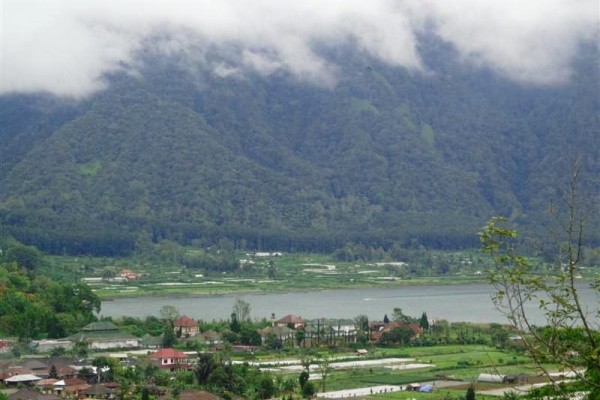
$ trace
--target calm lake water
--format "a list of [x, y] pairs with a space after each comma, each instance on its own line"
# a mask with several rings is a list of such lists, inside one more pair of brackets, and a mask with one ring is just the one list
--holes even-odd
[[[425, 311], [429, 318], [439, 318], [451, 321], [488, 322], [505, 322], [504, 318], [493, 306], [491, 299], [492, 287], [486, 284], [464, 284], [444, 286], [413, 286], [389, 288], [376, 288], [315, 291], [303, 292], [208, 296], [154, 296], [116, 299], [102, 302], [102, 309], [100, 315], [116, 317], [125, 316], [144, 317], [150, 315], [158, 316], [162, 305], [174, 305], [181, 313], [196, 319], [209, 320], [228, 319], [237, 297], [251, 304], [251, 319], [270, 318], [273, 312], [278, 318], [288, 314], [297, 315], [305, 319], [324, 318], [353, 318], [360, 314], [365, 314], [372, 320], [381, 320], [386, 313], [391, 316], [394, 307], [400, 307], [405, 314], [418, 317]], [[600, 301], [598, 294], [582, 283], [580, 288], [583, 301], [589, 309], [596, 309]], [[530, 308], [533, 315], [538, 315], [536, 306], [532, 304]], [[536, 322], [542, 322], [538, 317]]]

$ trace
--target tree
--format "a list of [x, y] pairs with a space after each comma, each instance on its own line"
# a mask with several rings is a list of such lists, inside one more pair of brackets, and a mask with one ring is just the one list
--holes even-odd
[[162, 336], [162, 341], [161, 343], [163, 347], [173, 347], [177, 340], [176, 334], [175, 334], [172, 322], [168, 321], [167, 321], [164, 326]]
[[410, 317], [409, 317], [403, 313], [402, 309], [399, 307], [395, 307], [393, 310], [393, 320], [395, 321], [408, 322], [410, 321]]
[[179, 312], [175, 306], [171, 305], [163, 305], [159, 311], [161, 318], [172, 323], [174, 321], [180, 316]]
[[270, 374], [266, 374], [261, 377], [259, 382], [257, 394], [260, 399], [267, 399], [273, 397], [276, 391], [274, 382], [272, 377]]
[[386, 344], [396, 343], [405, 344], [409, 343], [415, 336], [415, 332], [407, 325], [402, 325], [382, 334], [380, 341], [381, 343]]
[[230, 330], [236, 334], [241, 332], [241, 326], [239, 322], [239, 320], [236, 313], [234, 312], [232, 312], [230, 318]]
[[257, 330], [250, 326], [245, 326], [241, 328], [240, 337], [240, 342], [245, 345], [256, 346], [260, 346], [262, 343], [262, 339], [260, 335]]
[[306, 338], [306, 332], [303, 326], [295, 332], [295, 337], [298, 348], [299, 347], [303, 344]]
[[317, 369], [321, 377], [322, 391], [325, 392], [326, 390], [326, 382], [329, 375], [332, 369], [330, 365], [330, 358], [328, 355], [324, 355], [319, 361], [317, 365]]
[[475, 389], [473, 384], [471, 384], [466, 391], [465, 400], [475, 400], [476, 398], [475, 393]]
[[234, 312], [237, 318], [237, 321], [241, 322], [245, 322], [249, 320], [250, 320], [250, 315], [251, 307], [249, 303], [248, 302], [241, 299], [237, 298], [234, 304], [233, 309], [233, 314]]
[[40, 251], [36, 247], [24, 245], [20, 243], [16, 242], [10, 246], [6, 252], [6, 261], [11, 262], [17, 262], [18, 265], [31, 271], [35, 270], [40, 267], [43, 263], [43, 257]]
[[[480, 234], [483, 251], [492, 256], [495, 264], [490, 279], [496, 290], [493, 296], [494, 305], [508, 320], [522, 338], [527, 351], [539, 368], [545, 372], [558, 391], [562, 390], [544, 367], [544, 363], [556, 363], [572, 371], [590, 392], [590, 398], [600, 398], [600, 333], [594, 319], [600, 317], [599, 305], [591, 312], [582, 305], [576, 281], [584, 242], [584, 218], [578, 193], [577, 182], [581, 168], [577, 159], [572, 166], [568, 190], [561, 207], [550, 206], [560, 229], [556, 238], [557, 256], [551, 275], [536, 276], [534, 265], [517, 251], [518, 239], [517, 231], [508, 227], [506, 219], [497, 217], [490, 220]], [[544, 326], [540, 328], [535, 325], [526, 305], [536, 302], [544, 319]], [[596, 278], [591, 287], [600, 293], [600, 279]]]
[[314, 396], [316, 392], [316, 390], [315, 386], [312, 382], [308, 381], [302, 386], [302, 396], [305, 398], [310, 398]]
[[369, 321], [367, 316], [363, 314], [362, 314], [355, 317], [354, 320], [355, 329], [359, 332], [365, 333], [368, 332], [369, 328]]
[[429, 329], [429, 323], [427, 315], [424, 311], [419, 321], [419, 325], [424, 331], [428, 331]]
[[215, 368], [217, 364], [212, 353], [206, 353], [204, 354], [200, 354], [195, 370], [196, 377], [200, 385], [205, 384], [208, 380], [212, 372]]
[[276, 267], [273, 260], [270, 260], [267, 272], [268, 272], [268, 278], [274, 280], [276, 279]]
[[310, 376], [308, 371], [306, 370], [305, 370], [301, 372], [299, 376], [299, 384], [302, 389], [308, 381]]
[[141, 400], [150, 400], [149, 392], [148, 388], [144, 387], [142, 390], [141, 396]]
[[265, 345], [268, 349], [275, 350], [280, 350], [283, 346], [281, 339], [280, 339], [273, 333], [268, 333], [265, 339]]
[[116, 271], [111, 267], [106, 267], [102, 270], [101, 275], [103, 280], [110, 280], [110, 279], [115, 277], [116, 275]]
[[80, 358], [84, 358], [88, 356], [89, 352], [89, 345], [87, 342], [81, 341], [77, 341], [74, 346], [73, 350], [74, 354]]

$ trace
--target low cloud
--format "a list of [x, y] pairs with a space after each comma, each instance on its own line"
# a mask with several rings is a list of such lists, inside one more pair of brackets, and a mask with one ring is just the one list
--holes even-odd
[[[185, 54], [195, 63], [211, 66], [217, 76], [241, 76], [247, 69], [263, 74], [286, 73], [299, 80], [322, 86], [333, 86], [338, 78], [335, 64], [314, 50], [321, 45], [332, 46], [351, 43], [357, 49], [392, 65], [416, 71], [426, 71], [418, 52], [417, 36], [420, 30], [430, 29], [455, 47], [464, 62], [487, 67], [512, 80], [533, 84], [559, 84], [568, 81], [574, 56], [581, 42], [596, 39], [598, 22], [598, 5], [596, 0], [531, 0], [527, 2], [512, 0], [456, 0], [451, 2], [432, 0], [320, 0], [308, 0], [294, 4], [277, 0], [173, 0], [167, 3], [162, 2], [101, 0], [7, 0], [2, 3], [1, 62], [1, 93], [48, 92], [61, 96], [84, 97], [106, 86], [104, 75], [117, 71], [136, 72], [136, 53], [149, 43], [161, 54]], [[207, 46], [231, 46], [240, 50], [226, 60], [207, 60], [205, 54]]]
[[429, 21], [441, 38], [453, 44], [466, 62], [491, 68], [505, 77], [522, 83], [543, 84], [560, 84], [568, 81], [571, 74], [571, 64], [580, 44], [585, 41], [597, 40], [600, 17], [599, 5], [598, 1], [566, 0], [501, 0], [460, 0], [446, 1], [424, 0], [411, 9], [416, 20]]

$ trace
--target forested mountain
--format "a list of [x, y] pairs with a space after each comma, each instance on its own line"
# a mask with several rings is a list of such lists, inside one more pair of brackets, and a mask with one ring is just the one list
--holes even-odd
[[46, 96], [3, 95], [0, 138], [0, 216], [3, 230], [22, 241], [52, 252], [126, 254], [142, 241], [167, 239], [208, 244], [225, 237], [245, 247], [290, 250], [330, 250], [348, 241], [385, 246], [395, 242], [439, 248], [465, 247], [477, 244], [476, 232], [491, 215], [505, 215], [521, 227], [539, 228], [546, 224], [546, 209], [566, 180], [571, 162], [576, 155], [583, 161], [584, 191], [597, 197], [600, 172], [598, 47], [582, 48], [570, 83], [560, 86], [527, 86], [508, 81], [483, 68], [469, 67], [444, 43], [431, 37], [421, 49], [428, 73], [409, 72], [346, 49], [325, 54], [338, 65], [338, 84], [326, 88], [293, 79], [285, 73], [218, 76], [200, 67], [193, 69], [180, 59], [146, 54], [139, 75], [113, 74], [105, 90], [79, 102]]

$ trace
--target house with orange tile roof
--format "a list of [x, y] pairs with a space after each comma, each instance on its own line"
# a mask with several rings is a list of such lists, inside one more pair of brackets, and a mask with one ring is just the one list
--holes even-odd
[[199, 327], [198, 322], [193, 319], [186, 316], [182, 316], [174, 321], [173, 325], [175, 333], [177, 334], [181, 331], [181, 336], [188, 337], [198, 334], [200, 330]]
[[167, 369], [173, 371], [180, 369], [190, 369], [190, 362], [188, 358], [188, 355], [183, 352], [176, 350], [172, 348], [163, 348], [152, 354], [150, 358], [155, 365], [162, 369]]
[[412, 333], [411, 340], [420, 337], [423, 333], [423, 329], [417, 325], [410, 322], [394, 321], [384, 325], [378, 330], [371, 333], [371, 341], [376, 342], [382, 340], [385, 334], [388, 334], [397, 329], [407, 329]]
[[274, 322], [275, 327], [276, 326], [286, 326], [291, 328], [296, 329], [303, 327], [305, 325], [305, 321], [300, 318], [300, 317], [293, 315], [287, 315], [282, 318]]
[[135, 280], [139, 277], [138, 276], [136, 273], [129, 269], [123, 269], [119, 274], [121, 278], [124, 278], [128, 280]]

